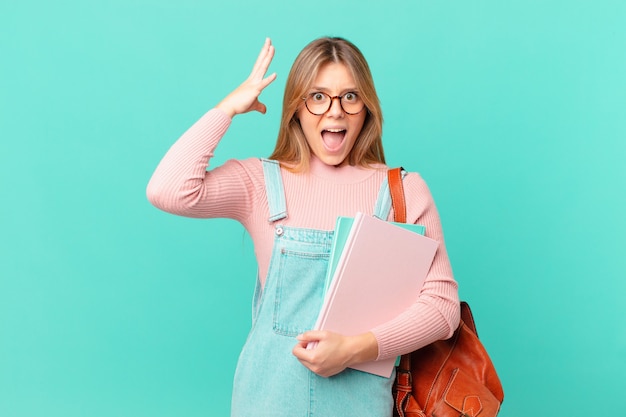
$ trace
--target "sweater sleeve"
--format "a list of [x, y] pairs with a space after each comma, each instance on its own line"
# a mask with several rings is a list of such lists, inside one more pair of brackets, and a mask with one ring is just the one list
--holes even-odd
[[171, 147], [161, 161], [149, 181], [146, 193], [149, 201], [157, 208], [176, 215], [199, 218], [232, 218], [241, 222], [248, 217], [258, 194], [254, 180], [258, 173], [253, 172], [250, 165], [240, 161], [230, 160], [218, 167], [208, 171], [209, 163], [220, 140], [230, 126], [231, 120], [226, 114], [217, 109], [212, 109], [187, 130]]
[[378, 359], [385, 359], [413, 351], [438, 340], [450, 338], [458, 326], [460, 314], [458, 286], [453, 277], [452, 270], [445, 246], [439, 215], [431, 194], [426, 184], [418, 174], [410, 174], [404, 181], [407, 204], [407, 221], [426, 226], [426, 236], [439, 241], [439, 246], [421, 292], [416, 302], [406, 311], [390, 321], [371, 330], [378, 341]]

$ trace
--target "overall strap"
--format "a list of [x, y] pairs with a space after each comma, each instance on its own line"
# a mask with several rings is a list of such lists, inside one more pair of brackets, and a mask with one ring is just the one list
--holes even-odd
[[268, 221], [271, 223], [283, 219], [287, 217], [287, 212], [285, 196], [279, 162], [274, 160], [265, 159], [261, 159], [263, 168], [266, 192], [270, 215]]
[[[392, 206], [392, 202], [391, 189], [390, 191], [388, 176], [386, 176], [381, 185], [376, 203], [374, 210], [374, 217], [376, 217], [383, 220], [387, 220]], [[407, 172], [402, 168], [395, 168], [389, 170], [389, 175], [395, 175], [401, 180], [406, 176]]]

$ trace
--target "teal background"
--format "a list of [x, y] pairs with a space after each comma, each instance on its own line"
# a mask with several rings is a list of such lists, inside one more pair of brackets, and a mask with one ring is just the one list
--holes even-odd
[[261, 96], [269, 108], [267, 115], [253, 114], [236, 117], [214, 160], [269, 155], [275, 142], [283, 86], [292, 61], [303, 46], [318, 35], [342, 35], [356, 43], [369, 60], [386, 115], [384, 139], [388, 163], [420, 172], [428, 182], [439, 208], [461, 296], [472, 304], [480, 335], [499, 371], [507, 395], [500, 416], [621, 415], [626, 363], [626, 255], [626, 163], [626, 2], [620, 0], [430, 1], [237, 1], [216, 3], [191, 0], [2, 1], [0, 8], [0, 377], [0, 417], [228, 416], [232, 373], [250, 322], [250, 302], [256, 268], [251, 244], [240, 225], [230, 220], [189, 220], [157, 211], [145, 199], [145, 185], [161, 157], [182, 132], [247, 76], [266, 35], [272, 38], [277, 50], [272, 69], [279, 77]]

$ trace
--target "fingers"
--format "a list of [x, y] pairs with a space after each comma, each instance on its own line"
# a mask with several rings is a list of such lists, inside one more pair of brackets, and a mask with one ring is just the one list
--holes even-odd
[[[250, 81], [257, 85], [258, 93], [262, 91], [277, 78], [277, 74], [273, 73], [266, 77], [265, 76], [271, 62], [274, 56], [275, 49], [271, 43], [270, 38], [266, 38], [265, 42], [257, 59], [249, 78]], [[257, 100], [250, 109], [265, 114], [267, 110], [266, 106]]]
[[[271, 42], [270, 38], [266, 38], [266, 40], [253, 67], [250, 77], [257, 80], [263, 80], [271, 62], [274, 56], [275, 49]], [[271, 79], [267, 84], [272, 81]]]
[[271, 42], [270, 38], [266, 38], [266, 39], [262, 48], [261, 49], [253, 67], [252, 72], [253, 74], [257, 72], [261, 67], [262, 63], [264, 60], [269, 50], [270, 45], [271, 47]]
[[266, 73], [273, 58], [274, 54], [274, 49], [268, 37], [256, 61], [249, 77], [236, 89], [232, 92], [218, 104], [219, 108], [232, 118], [235, 115], [255, 111], [265, 114], [267, 110], [266, 106], [262, 103], [258, 99], [263, 90], [276, 79], [277, 75], [273, 73], [266, 77]]
[[276, 79], [277, 75], [276, 73], [273, 73], [269, 75], [269, 76], [262, 80], [261, 85], [263, 89], [266, 87]]
[[308, 343], [308, 342], [319, 341], [323, 339], [327, 336], [328, 332], [324, 331], [320, 331], [310, 330], [312, 331], [307, 331], [297, 336], [297, 340], [301, 342]]
[[345, 369], [346, 365], [341, 355], [337, 355], [338, 352], [334, 343], [319, 346], [314, 349], [308, 349], [307, 344], [311, 341], [315, 342], [318, 338], [315, 338], [316, 334], [320, 334], [323, 332], [307, 332], [297, 337], [298, 343], [292, 348], [292, 354], [298, 359], [301, 364], [313, 372], [323, 377], [328, 377], [337, 374]]
[[302, 342], [295, 345], [292, 350], [292, 354], [306, 367], [310, 369], [315, 366], [315, 357], [316, 353], [312, 350], [307, 348], [307, 344]]
[[298, 342], [293, 348], [292, 353], [301, 361], [309, 363], [311, 359], [312, 351], [317, 345], [320, 340], [323, 339], [323, 332], [319, 331], [308, 331], [304, 333], [297, 336], [296, 338]]

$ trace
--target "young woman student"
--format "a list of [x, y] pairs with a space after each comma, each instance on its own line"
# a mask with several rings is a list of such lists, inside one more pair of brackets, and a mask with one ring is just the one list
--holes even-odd
[[[259, 271], [253, 306], [253, 324], [239, 359], [233, 384], [232, 417], [356, 416], [391, 417], [393, 403], [391, 388], [394, 379], [350, 369], [357, 363], [398, 356], [452, 335], [459, 322], [459, 303], [457, 287], [446, 251], [438, 212], [427, 185], [417, 173], [408, 173], [404, 180], [408, 222], [425, 225], [426, 236], [441, 242], [423, 288], [416, 302], [402, 314], [362, 334], [348, 335], [312, 330], [321, 306], [324, 281], [337, 216], [354, 216], [357, 211], [391, 220], [393, 212], [375, 212], [382, 184], [387, 174], [382, 143], [382, 113], [369, 66], [358, 47], [343, 38], [319, 38], [307, 45], [296, 58], [286, 81], [281, 122], [274, 151], [267, 159], [229, 160], [221, 166], [211, 166], [211, 159], [235, 116], [253, 111], [265, 113], [267, 107], [258, 100], [261, 92], [276, 79], [276, 73], [266, 75], [275, 52], [271, 41], [267, 39], [248, 78], [194, 124], [173, 144], [156, 169], [147, 188], [148, 198], [154, 206], [177, 215], [200, 218], [230, 218], [241, 222], [252, 238]], [[247, 140], [264, 140], [269, 132], [259, 132], [258, 136]], [[306, 349], [308, 342], [318, 342], [314, 349]], [[198, 273], [206, 275], [206, 268], [199, 268]]]

